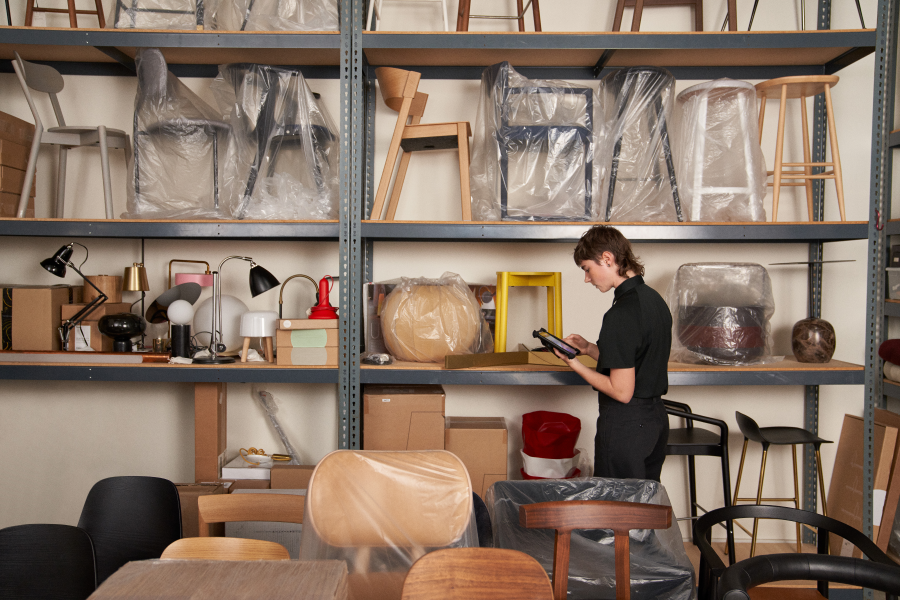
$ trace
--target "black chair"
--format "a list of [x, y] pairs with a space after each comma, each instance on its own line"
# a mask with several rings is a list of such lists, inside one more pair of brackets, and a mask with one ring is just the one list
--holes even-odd
[[[827, 516], [827, 509], [820, 448], [823, 443], [832, 443], [828, 440], [825, 440], [804, 429], [796, 427], [761, 427], [751, 418], [737, 411], [735, 415], [739, 427], [744, 437], [743, 447], [734, 495], [734, 502], [754, 502], [758, 505], [765, 502], [793, 501], [795, 508], [800, 508], [799, 479], [796, 445], [810, 444], [814, 446], [818, 475], [819, 488], [822, 504], [822, 513]], [[792, 446], [794, 484], [794, 496], [790, 498], [767, 498], [762, 496], [762, 492], [768, 451], [770, 445], [788, 445]], [[739, 491], [745, 458], [749, 440], [762, 444], [762, 454], [757, 494], [755, 498], [740, 498]], [[755, 555], [758, 526], [758, 520], [754, 519], [751, 541], [750, 557]], [[798, 522], [797, 529], [797, 552], [801, 553], [801, 528]], [[743, 526], [738, 524], [745, 532], [750, 533]]]
[[[742, 505], [713, 510], [700, 517], [694, 524], [694, 536], [701, 555], [699, 569], [697, 575], [699, 600], [711, 600], [720, 596], [724, 585], [723, 577], [726, 567], [710, 542], [710, 532], [713, 526], [729, 519], [734, 520], [742, 518], [765, 519], [774, 519], [806, 525], [817, 529], [817, 555], [828, 555], [829, 533], [840, 537], [857, 547], [870, 561], [883, 565], [895, 566], [894, 562], [863, 533], [844, 523], [816, 513], [785, 507], [766, 505]], [[818, 581], [818, 592], [827, 598], [829, 580], [837, 582], [841, 580], [824, 577], [825, 571], [813, 570], [811, 579]], [[795, 565], [816, 556], [808, 554], [770, 555], [796, 557], [784, 563]], [[754, 577], [758, 577], [757, 567], [753, 567]], [[740, 561], [729, 569], [748, 562]]]
[[[679, 402], [663, 399], [668, 414], [685, 420], [685, 428], [670, 428], [666, 452], [667, 456], [687, 456], [688, 460], [689, 491], [690, 497], [690, 512], [692, 523], [698, 518], [697, 510], [708, 512], [697, 503], [696, 485], [695, 456], [716, 456], [720, 458], [724, 501], [723, 507], [732, 506], [728, 446], [728, 426], [724, 421], [692, 413], [690, 406]], [[727, 546], [730, 563], [734, 565], [735, 555], [733, 525], [732, 520], [727, 520], [724, 526], [726, 530]], [[712, 425], [718, 427], [719, 433], [693, 426], [695, 421]], [[692, 542], [697, 545], [696, 536]]]
[[94, 550], [90, 536], [82, 529], [68, 525], [48, 524], [26, 524], [0, 529], [0, 599], [33, 600], [84, 600], [95, 591], [97, 583]]
[[89, 492], [78, 523], [91, 537], [94, 544], [97, 566], [98, 585], [103, 583], [110, 575], [129, 561], [158, 558], [169, 544], [182, 537], [181, 507], [177, 489], [173, 482], [161, 478], [137, 476], [123, 476], [104, 479], [96, 483]]
[[887, 600], [896, 599], [900, 591], [900, 566], [880, 564], [866, 560], [840, 556], [821, 555], [774, 554], [744, 560], [726, 569], [721, 577], [718, 598], [722, 600], [750, 600], [749, 589], [765, 583], [788, 580], [814, 580], [827, 581], [855, 585], [885, 592]]
[[493, 547], [493, 530], [489, 511], [484, 501], [477, 493], [473, 492], [473, 509], [475, 516], [479, 545], [481, 547]]

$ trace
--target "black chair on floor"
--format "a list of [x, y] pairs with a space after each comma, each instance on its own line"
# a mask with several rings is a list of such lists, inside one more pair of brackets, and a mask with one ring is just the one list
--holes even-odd
[[123, 476], [103, 479], [92, 487], [85, 502], [78, 525], [88, 533], [93, 541], [97, 566], [98, 585], [103, 583], [110, 575], [129, 561], [159, 558], [167, 546], [182, 536], [181, 509], [177, 488], [172, 482], [161, 478], [137, 476]]
[[0, 529], [0, 599], [33, 600], [84, 600], [93, 593], [97, 585], [94, 552], [90, 536], [82, 529], [68, 525], [48, 524], [26, 524]]
[[[817, 555], [804, 554], [768, 555], [793, 557], [783, 561], [786, 569], [794, 569], [805, 560], [821, 555], [828, 555], [829, 534], [837, 535], [860, 550], [864, 556], [874, 563], [895, 566], [894, 562], [865, 535], [856, 529], [842, 522], [816, 513], [785, 507], [766, 505], [742, 505], [713, 510], [700, 517], [694, 525], [694, 536], [701, 555], [699, 569], [697, 575], [699, 600], [710, 600], [723, 597], [725, 583], [724, 578], [726, 567], [710, 542], [710, 533], [713, 526], [729, 519], [734, 520], [744, 518], [781, 520], [809, 526], [817, 530]], [[838, 579], [831, 579], [828, 570], [812, 569], [809, 578], [818, 581], [817, 590], [811, 594], [804, 593], [804, 588], [788, 587], [783, 597], [793, 600], [828, 597], [828, 581], [842, 581]], [[748, 563], [748, 559], [736, 563], [733, 567], [753, 565], [751, 573], [758, 583], [764, 582], [756, 569], [765, 562]], [[770, 593], [776, 588], [765, 588]]]
[[[692, 413], [689, 405], [667, 399], [663, 399], [668, 415], [685, 419], [685, 428], [670, 428], [666, 452], [668, 456], [686, 456], [688, 460], [688, 470], [691, 520], [693, 532], [693, 523], [697, 518], [699, 509], [705, 513], [708, 512], [697, 503], [695, 456], [715, 456], [720, 458], [724, 500], [723, 507], [732, 506], [728, 446], [728, 427], [724, 421]], [[735, 556], [733, 524], [729, 519], [724, 525], [726, 530], [727, 546], [730, 563], [734, 564]], [[717, 426], [719, 433], [694, 426], [694, 421]], [[697, 540], [694, 536], [693, 543], [697, 546]]]

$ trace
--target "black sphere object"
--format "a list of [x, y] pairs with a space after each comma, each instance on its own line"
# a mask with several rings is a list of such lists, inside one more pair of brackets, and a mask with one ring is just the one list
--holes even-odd
[[835, 351], [836, 345], [836, 338], [833, 326], [824, 319], [811, 317], [797, 322], [792, 328], [792, 351], [799, 363], [826, 363], [830, 361]]
[[118, 313], [101, 317], [98, 323], [98, 328], [101, 333], [114, 339], [113, 351], [117, 352], [130, 352], [132, 348], [131, 338], [142, 333], [145, 328], [145, 322], [140, 316], [132, 313]]

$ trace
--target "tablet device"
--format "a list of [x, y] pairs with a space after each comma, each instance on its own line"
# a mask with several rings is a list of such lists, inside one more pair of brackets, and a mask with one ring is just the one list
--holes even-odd
[[543, 328], [533, 332], [533, 337], [538, 339], [548, 350], [556, 349], [571, 359], [580, 353], [579, 350], [568, 344], [559, 338], [551, 334]]

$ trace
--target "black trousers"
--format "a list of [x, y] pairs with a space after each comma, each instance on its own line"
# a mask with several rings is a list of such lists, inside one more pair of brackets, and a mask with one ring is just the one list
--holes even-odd
[[599, 413], [595, 440], [594, 477], [631, 478], [659, 481], [666, 451], [669, 428], [665, 406], [660, 398], [634, 398], [626, 404], [604, 398], [599, 400]]

